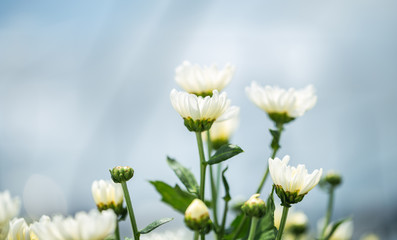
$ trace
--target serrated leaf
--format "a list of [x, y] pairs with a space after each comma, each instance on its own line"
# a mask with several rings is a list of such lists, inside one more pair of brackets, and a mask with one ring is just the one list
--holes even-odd
[[179, 212], [183, 214], [184, 214], [186, 209], [190, 204], [190, 203], [197, 197], [183, 190], [177, 185], [173, 187], [161, 181], [150, 181], [150, 182], [156, 189], [160, 194], [162, 196], [161, 200], [165, 203], [169, 205]]
[[211, 165], [216, 164], [231, 158], [237, 155], [243, 151], [239, 146], [230, 144], [226, 144], [226, 145], [221, 146], [216, 152], [209, 160], [207, 163]]
[[274, 225], [274, 215], [275, 207], [273, 195], [274, 190], [274, 186], [272, 190], [272, 191], [267, 200], [266, 208], [266, 212], [265, 216], [260, 219], [258, 225], [257, 231], [255, 240], [256, 239], [263, 240], [273, 240], [276, 238], [277, 230], [275, 226]]
[[229, 191], [229, 185], [225, 176], [225, 172], [229, 169], [228, 168], [227, 166], [222, 172], [222, 179], [225, 190], [225, 196], [223, 198], [226, 202], [229, 201], [230, 201], [231, 197]]
[[157, 220], [153, 222], [147, 226], [143, 229], [138, 232], [141, 234], [146, 234], [150, 232], [160, 226], [174, 219], [172, 218], [162, 218], [164, 219]]
[[324, 239], [325, 240], [326, 240], [330, 239], [332, 235], [341, 224], [349, 220], [351, 220], [351, 217], [347, 217], [345, 218], [340, 220], [332, 224], [332, 225], [331, 229], [329, 233]]
[[168, 164], [172, 169], [184, 185], [186, 187], [187, 191], [191, 193], [198, 194], [199, 191], [199, 187], [197, 182], [194, 176], [189, 169], [186, 168], [174, 159], [167, 157], [167, 162]]

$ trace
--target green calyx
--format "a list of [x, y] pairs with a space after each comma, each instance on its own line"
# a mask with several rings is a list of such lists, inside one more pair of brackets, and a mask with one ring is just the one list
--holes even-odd
[[283, 124], [288, 123], [294, 120], [295, 118], [288, 116], [288, 114], [284, 112], [285, 113], [279, 113], [275, 112], [273, 113], [268, 113], [269, 118], [275, 122], [277, 126], [277, 124]]
[[97, 205], [97, 208], [100, 212], [109, 209], [113, 209], [113, 210], [118, 217], [119, 220], [121, 220], [125, 218], [127, 213], [127, 209], [123, 207], [123, 205], [122, 203], [117, 205], [113, 202], [109, 204], [101, 204]]
[[215, 120], [216, 119], [210, 120], [194, 120], [191, 118], [184, 118], [184, 124], [187, 128], [189, 131], [196, 132], [201, 132], [206, 131], [210, 129]]
[[204, 98], [208, 96], [211, 97], [212, 97], [213, 93], [212, 91], [207, 91], [209, 92], [198, 92], [200, 93], [194, 92], [190, 92], [191, 94], [195, 94], [196, 96], [200, 96]]
[[331, 172], [333, 173], [329, 173], [326, 175], [324, 180], [332, 186], [335, 187], [341, 184], [342, 183], [342, 179], [341, 175], [337, 174], [339, 173], [335, 173]]
[[185, 216], [184, 220], [186, 225], [192, 230], [195, 231], [199, 231], [204, 233], [208, 233], [211, 229], [211, 221], [209, 217], [209, 215], [204, 215], [199, 218], [193, 218], [190, 216]]
[[299, 236], [300, 235], [306, 232], [307, 230], [307, 225], [305, 224], [297, 224], [289, 226], [288, 231], [295, 235]]
[[299, 202], [302, 201], [305, 195], [298, 195], [298, 192], [293, 192], [293, 193], [286, 191], [284, 191], [282, 187], [278, 185], [275, 186], [276, 193], [280, 199], [281, 201], [281, 205], [289, 208], [290, 206], [291, 208], [291, 204], [294, 204]]
[[218, 139], [211, 141], [211, 142], [213, 150], [218, 150], [220, 147], [229, 143], [228, 139]]
[[264, 216], [266, 212], [266, 205], [264, 201], [262, 199], [258, 198], [259, 197], [259, 193], [257, 197], [251, 197], [248, 201], [245, 202], [241, 208], [241, 209], [245, 214], [249, 216], [254, 217], [260, 218]]
[[130, 167], [126, 166], [124, 167], [118, 166], [116, 167], [115, 167], [111, 170], [109, 170], [111, 175], [112, 180], [116, 183], [119, 183], [126, 182], [132, 178], [134, 174], [134, 170]]

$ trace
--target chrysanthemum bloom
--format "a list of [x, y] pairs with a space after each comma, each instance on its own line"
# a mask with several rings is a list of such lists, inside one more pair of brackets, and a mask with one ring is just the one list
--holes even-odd
[[198, 65], [192, 65], [190, 62], [186, 61], [176, 68], [176, 74], [175, 79], [178, 84], [186, 91], [193, 94], [200, 96], [210, 96], [213, 94], [213, 90], [221, 91], [230, 81], [233, 75], [234, 71], [234, 67], [229, 64], [227, 64], [223, 70], [218, 70], [216, 65], [201, 67]]
[[116, 225], [116, 215], [111, 209], [100, 212], [93, 210], [88, 213], [84, 212], [80, 212], [75, 215], [75, 218], [70, 217], [56, 216], [51, 220], [47, 217], [42, 217], [41, 221], [31, 224], [31, 231], [41, 240], [103, 240], [109, 235], [114, 233]]
[[266, 212], [266, 206], [265, 202], [261, 199], [259, 198], [260, 194], [254, 194], [245, 202], [241, 208], [244, 213], [249, 216], [253, 217], [260, 218], [264, 216]]
[[217, 149], [223, 145], [228, 144], [231, 137], [231, 136], [234, 132], [238, 126], [239, 122], [239, 112], [240, 108], [236, 107], [236, 111], [234, 115], [230, 118], [226, 120], [218, 122], [218, 121], [214, 122], [214, 123], [210, 129], [210, 137], [213, 149]]
[[[307, 231], [308, 223], [308, 219], [306, 215], [303, 211], [295, 211], [292, 207], [288, 214], [288, 218], [286, 219], [285, 228], [285, 232], [288, 233], [292, 233], [293, 235], [297, 235], [302, 234]], [[280, 224], [283, 210], [281, 206], [276, 206], [276, 208], [274, 212], [274, 224], [277, 229], [279, 229]]]
[[0, 192], [0, 239], [4, 239], [7, 235], [9, 226], [9, 222], [10, 220], [18, 215], [20, 210], [20, 200], [18, 197], [12, 198], [8, 190], [3, 192]]
[[7, 238], [7, 240], [38, 240], [37, 236], [32, 232], [30, 230], [30, 226], [27, 225], [26, 221], [22, 218], [15, 218], [9, 222], [9, 230]]
[[179, 113], [184, 120], [185, 125], [189, 131], [200, 132], [209, 130], [214, 122], [217, 121], [225, 120], [232, 115], [227, 113], [235, 111], [234, 107], [229, 108], [230, 104], [230, 100], [227, 97], [226, 93], [219, 94], [217, 90], [214, 90], [212, 97], [208, 96], [204, 97], [194, 95], [186, 92], [180, 91], [173, 89], [170, 94], [170, 97], [173, 108]]
[[259, 86], [256, 82], [252, 82], [250, 87], [246, 87], [246, 92], [251, 101], [256, 104], [259, 108], [263, 109], [268, 114], [269, 118], [273, 120], [277, 124], [284, 124], [289, 122], [293, 120], [298, 117], [302, 116], [305, 112], [313, 107], [317, 101], [317, 97], [315, 94], [314, 86], [310, 85], [305, 88], [300, 90], [296, 90], [292, 88], [288, 89], [288, 90], [277, 87], [266, 86], [264, 87]]
[[185, 222], [188, 227], [193, 230], [203, 230], [209, 226], [210, 224], [209, 210], [208, 209], [204, 202], [199, 199], [194, 199], [190, 205], [188, 207], [185, 212]]
[[108, 181], [101, 180], [97, 181], [94, 181], [92, 185], [92, 194], [95, 202], [97, 206], [98, 210], [102, 211], [110, 208], [114, 210], [117, 215], [121, 216], [125, 213], [125, 209], [123, 207], [123, 200], [124, 196], [122, 187], [120, 183], [115, 183], [112, 181]]
[[307, 193], [317, 185], [320, 180], [322, 173], [322, 167], [320, 170], [316, 169], [310, 175], [304, 165], [299, 165], [295, 168], [287, 165], [290, 159], [288, 155], [281, 160], [278, 158], [273, 159], [269, 157], [269, 168], [270, 174], [275, 186], [277, 194], [281, 200], [283, 206], [288, 207], [292, 204], [300, 202]]

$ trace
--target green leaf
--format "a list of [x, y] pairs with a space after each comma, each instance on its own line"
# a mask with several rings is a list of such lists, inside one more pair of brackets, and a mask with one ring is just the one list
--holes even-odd
[[138, 232], [141, 234], [146, 234], [150, 232], [160, 226], [174, 219], [172, 218], [162, 218], [164, 219], [157, 220], [153, 222], [147, 226], [143, 229]]
[[226, 240], [232, 240], [240, 224], [244, 221], [244, 224], [242, 225], [240, 233], [236, 236], [236, 239], [240, 239], [245, 238], [248, 234], [250, 225], [250, 221], [249, 217], [245, 216], [245, 214], [241, 212], [240, 214], [236, 216], [234, 220], [232, 221], [231, 226], [229, 229], [226, 229], [226, 234], [224, 238]]
[[156, 189], [160, 194], [162, 197], [162, 201], [181, 213], [184, 214], [186, 209], [190, 204], [190, 203], [197, 197], [183, 190], [177, 185], [173, 187], [161, 181], [150, 181], [150, 182]]
[[223, 198], [226, 202], [230, 201], [231, 197], [229, 191], [229, 185], [226, 178], [224, 174], [225, 174], [225, 173], [228, 169], [228, 167], [226, 167], [222, 172], [222, 179], [225, 190], [225, 196]]
[[220, 147], [216, 152], [209, 160], [207, 163], [211, 165], [219, 163], [233, 157], [233, 156], [237, 155], [243, 151], [239, 146], [230, 144], [228, 144]]
[[272, 191], [267, 200], [266, 211], [266, 212], [265, 216], [260, 219], [258, 225], [257, 231], [255, 240], [256, 239], [263, 240], [273, 240], [276, 238], [277, 230], [275, 226], [274, 225], [274, 215], [275, 207], [273, 195], [274, 190], [274, 186], [272, 190]]
[[167, 162], [168, 164], [172, 169], [184, 185], [188, 191], [188, 192], [193, 193], [197, 195], [199, 192], [199, 187], [197, 182], [194, 176], [189, 169], [186, 168], [174, 159], [167, 157]]
[[276, 150], [280, 148], [281, 146], [280, 147], [279, 143], [281, 132], [279, 130], [275, 130], [269, 129], [270, 132], [273, 137], [271, 144], [272, 145], [270, 145], [272, 149]]
[[331, 229], [329, 233], [324, 239], [324, 240], [328, 240], [340, 225], [345, 222], [351, 220], [351, 217], [347, 217], [345, 218], [340, 220], [332, 224], [332, 225]]

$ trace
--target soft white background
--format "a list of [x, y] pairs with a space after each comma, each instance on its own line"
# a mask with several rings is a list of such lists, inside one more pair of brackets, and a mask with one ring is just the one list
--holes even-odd
[[[298, 88], [314, 83], [317, 90], [318, 102], [314, 109], [287, 126], [282, 138], [280, 156], [291, 154], [291, 164], [304, 163], [311, 172], [314, 168], [335, 169], [344, 175], [344, 186], [336, 191], [335, 219], [349, 215], [354, 216], [356, 237], [369, 230], [383, 235], [384, 239], [396, 238], [397, 219], [396, 162], [397, 156], [396, 97], [397, 61], [397, 2], [392, 0], [280, 1], [138, 1], [109, 0], [83, 1], [3, 1], [0, 6], [0, 191], [7, 189], [24, 200], [22, 215], [36, 218], [43, 214], [70, 214], [95, 207], [90, 191], [92, 180], [109, 179], [108, 169], [118, 165], [131, 165], [135, 170], [135, 176], [129, 185], [140, 228], [160, 217], [178, 217], [177, 213], [159, 201], [160, 197], [147, 181], [159, 179], [174, 185], [178, 180], [165, 162], [166, 154], [174, 157], [198, 174], [198, 157], [194, 134], [186, 130], [181, 119], [169, 102], [169, 92], [177, 86], [174, 80], [174, 69], [185, 60], [204, 65], [216, 63], [222, 68], [228, 61], [236, 66], [236, 73], [226, 90], [233, 103], [241, 107], [241, 125], [232, 140], [246, 151], [228, 163], [232, 196], [247, 198], [254, 192], [266, 166], [266, 160], [270, 154], [268, 129], [273, 126], [264, 113], [249, 101], [243, 89], [252, 82]], [[326, 195], [318, 189], [313, 189], [297, 207], [308, 214], [314, 231], [316, 221], [325, 213]], [[178, 218], [162, 230], [183, 227], [182, 218]], [[129, 233], [128, 222], [123, 225], [125, 234]], [[271, 188], [268, 180], [265, 193]]]

